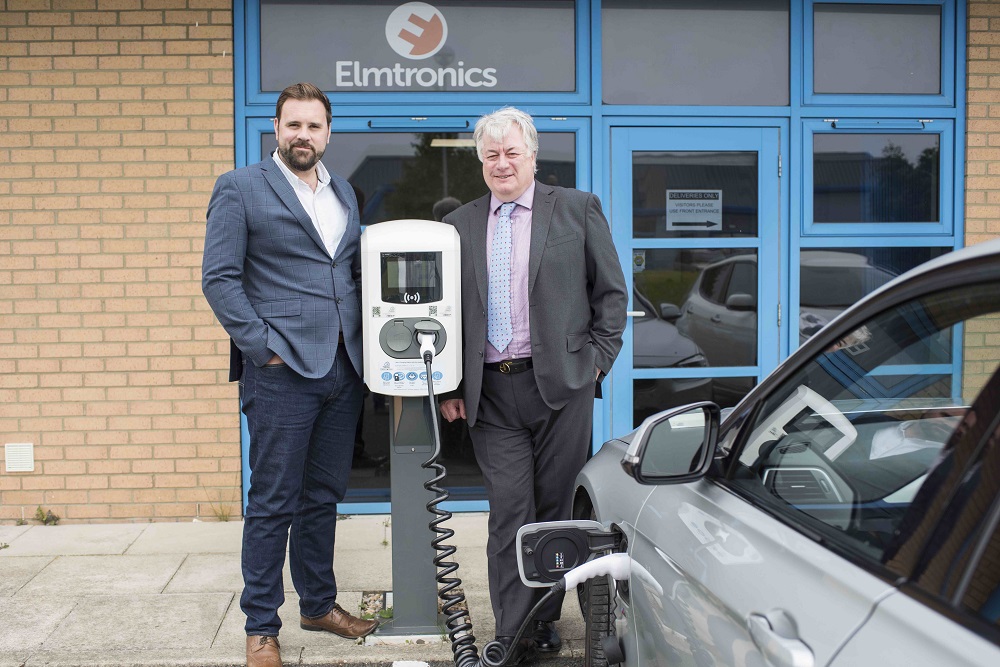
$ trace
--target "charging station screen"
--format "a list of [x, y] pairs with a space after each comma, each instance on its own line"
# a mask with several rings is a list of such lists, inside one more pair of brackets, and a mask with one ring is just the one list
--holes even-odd
[[415, 304], [439, 302], [443, 297], [443, 291], [441, 271], [442, 252], [390, 252], [380, 253], [382, 286], [381, 295], [382, 301], [388, 303]]

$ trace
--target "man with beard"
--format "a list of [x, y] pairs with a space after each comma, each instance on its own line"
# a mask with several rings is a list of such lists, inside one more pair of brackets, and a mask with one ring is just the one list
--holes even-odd
[[355, 431], [362, 400], [362, 357], [360, 299], [359, 212], [355, 194], [346, 180], [329, 172], [320, 161], [330, 137], [331, 106], [326, 95], [312, 84], [300, 83], [287, 87], [278, 98], [274, 123], [278, 149], [260, 163], [226, 173], [217, 180], [208, 208], [203, 267], [203, 291], [212, 309], [232, 339], [230, 381], [240, 380], [240, 396], [250, 435], [249, 461], [251, 476], [243, 533], [242, 568], [245, 585], [240, 602], [246, 621], [248, 667], [281, 666], [278, 636], [281, 625], [277, 612], [284, 600], [282, 574], [287, 542], [292, 581], [299, 596], [300, 627], [354, 639], [373, 633], [378, 623], [353, 617], [336, 603], [337, 589], [332, 565], [338, 502], [344, 498], [351, 466]]

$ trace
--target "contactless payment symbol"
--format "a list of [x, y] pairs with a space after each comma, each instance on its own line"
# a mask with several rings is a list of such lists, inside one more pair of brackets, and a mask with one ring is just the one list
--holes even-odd
[[386, 38], [391, 48], [400, 56], [414, 60], [421, 60], [431, 57], [441, 49], [447, 38], [447, 23], [440, 10], [424, 2], [408, 2], [396, 8], [389, 16], [385, 25]]

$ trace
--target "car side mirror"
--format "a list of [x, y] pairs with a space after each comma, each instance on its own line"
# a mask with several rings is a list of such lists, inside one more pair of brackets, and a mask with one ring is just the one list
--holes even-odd
[[713, 402], [701, 402], [683, 406], [658, 413], [646, 419], [637, 430], [621, 463], [624, 470], [639, 482], [645, 484], [676, 484], [698, 480], [706, 474], [711, 464], [717, 441], [720, 419], [720, 408]]
[[756, 303], [754, 297], [749, 294], [741, 293], [733, 293], [726, 301], [726, 308], [731, 310], [740, 311], [754, 311], [756, 308]]
[[663, 320], [670, 322], [675, 322], [681, 315], [681, 311], [677, 305], [670, 303], [660, 303], [660, 313]]

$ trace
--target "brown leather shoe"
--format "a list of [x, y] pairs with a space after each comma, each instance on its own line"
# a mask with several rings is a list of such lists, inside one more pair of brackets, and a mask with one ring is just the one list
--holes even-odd
[[355, 639], [367, 636], [376, 630], [378, 626], [378, 620], [364, 620], [353, 616], [344, 610], [338, 603], [326, 615], [316, 618], [308, 618], [300, 615], [300, 627], [305, 630], [312, 631], [327, 631], [343, 638]]
[[247, 667], [282, 667], [282, 663], [280, 655], [280, 645], [276, 637], [264, 636], [247, 636], [246, 647]]

